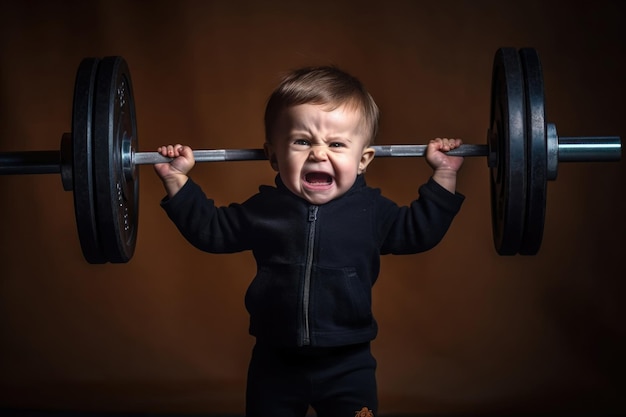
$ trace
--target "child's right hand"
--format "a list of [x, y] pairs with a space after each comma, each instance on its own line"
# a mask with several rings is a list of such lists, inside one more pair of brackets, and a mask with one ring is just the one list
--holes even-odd
[[188, 178], [187, 175], [195, 164], [195, 161], [192, 149], [188, 146], [178, 144], [172, 145], [160, 146], [156, 151], [165, 157], [172, 158], [172, 162], [160, 163], [154, 165], [155, 171], [162, 181], [169, 196], [172, 197], [186, 182]]

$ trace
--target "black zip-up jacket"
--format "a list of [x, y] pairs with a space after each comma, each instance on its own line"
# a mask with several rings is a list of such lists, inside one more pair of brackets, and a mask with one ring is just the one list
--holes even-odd
[[441, 241], [465, 198], [460, 194], [452, 194], [431, 179], [419, 189], [420, 197], [408, 206], [401, 207], [381, 195], [379, 190], [367, 186], [361, 175], [350, 190], [339, 198], [322, 205], [313, 205], [289, 191], [277, 175], [275, 187], [261, 186], [259, 192], [243, 203], [218, 208], [190, 178], [172, 199], [163, 199], [161, 205], [186, 239], [197, 248], [212, 253], [230, 253], [252, 250], [257, 266], [257, 274], [246, 292], [245, 303], [250, 316], [250, 333], [261, 343], [276, 346], [336, 346], [366, 342], [374, 339], [377, 333], [377, 325], [371, 310], [371, 289], [379, 274], [380, 254], [411, 254], [428, 250]]

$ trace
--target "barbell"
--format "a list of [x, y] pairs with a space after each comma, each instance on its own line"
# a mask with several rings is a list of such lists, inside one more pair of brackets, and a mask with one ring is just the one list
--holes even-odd
[[[87, 262], [93, 264], [129, 262], [134, 253], [137, 237], [139, 202], [139, 166], [171, 161], [156, 152], [139, 152], [133, 89], [128, 65], [122, 57], [111, 56], [102, 58], [86, 58], [81, 61], [76, 74], [74, 90], [71, 133], [62, 134], [60, 150], [11, 152], [0, 153], [0, 174], [60, 174], [64, 190], [73, 191], [75, 216], [82, 253]], [[545, 221], [547, 181], [556, 180], [559, 162], [619, 161], [621, 157], [621, 138], [614, 136], [580, 137], [558, 137], [555, 124], [545, 121], [543, 74], [538, 54], [534, 48], [501, 48], [496, 51], [492, 68], [490, 118], [486, 144], [464, 144], [448, 154], [467, 157], [486, 157], [490, 175], [492, 226], [494, 247], [499, 255], [535, 255], [540, 249]], [[215, 149], [193, 151], [196, 162], [214, 162], [260, 160], [266, 159], [263, 149]], [[374, 147], [376, 157], [423, 157], [427, 145], [378, 145]]]

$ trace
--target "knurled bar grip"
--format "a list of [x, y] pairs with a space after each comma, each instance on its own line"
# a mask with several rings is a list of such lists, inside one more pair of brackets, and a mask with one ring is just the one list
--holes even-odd
[[[236, 161], [263, 160], [267, 159], [263, 149], [219, 149], [215, 150], [197, 150], [193, 151], [194, 159], [198, 162], [217, 162]], [[376, 157], [423, 157], [426, 151], [427, 145], [382, 145], [378, 146], [373, 146]], [[466, 144], [448, 152], [448, 155], [468, 157], [488, 156], [488, 145], [478, 145]], [[134, 154], [134, 163], [138, 165], [162, 163], [171, 161], [171, 158], [165, 157], [156, 152], [139, 152]]]

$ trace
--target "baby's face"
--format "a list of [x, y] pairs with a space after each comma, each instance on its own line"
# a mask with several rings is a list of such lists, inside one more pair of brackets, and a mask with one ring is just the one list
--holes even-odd
[[288, 108], [281, 114], [273, 131], [272, 142], [265, 145], [266, 152], [274, 170], [278, 171], [286, 187], [295, 194], [316, 205], [324, 204], [342, 195], [351, 188], [358, 174], [362, 173], [373, 158], [374, 150], [368, 146], [367, 133], [360, 113], [344, 106], [331, 110], [322, 105], [304, 104]]

